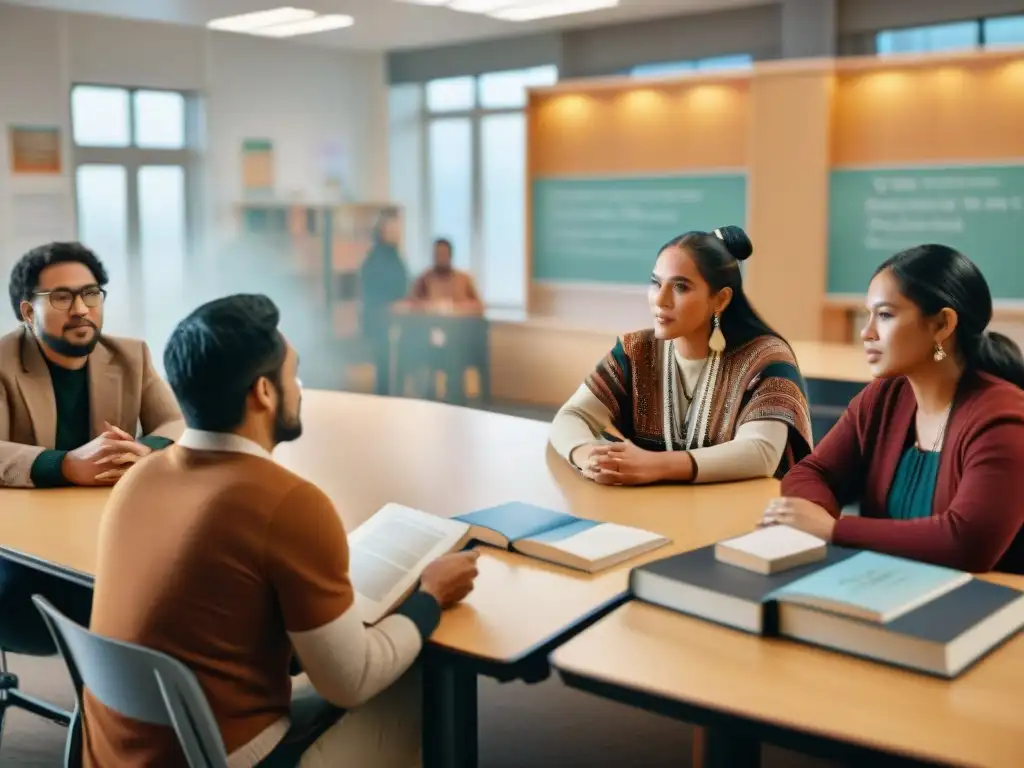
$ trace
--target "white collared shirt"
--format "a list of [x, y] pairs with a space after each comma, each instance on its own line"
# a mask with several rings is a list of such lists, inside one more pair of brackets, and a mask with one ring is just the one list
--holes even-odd
[[233, 433], [224, 433], [187, 428], [177, 442], [179, 446], [193, 450], [226, 452], [247, 454], [272, 460], [272, 455], [261, 446], [249, 439]]

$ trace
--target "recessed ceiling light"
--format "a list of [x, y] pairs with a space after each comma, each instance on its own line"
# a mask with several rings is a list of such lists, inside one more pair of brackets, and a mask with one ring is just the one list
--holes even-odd
[[510, 21], [527, 21], [588, 12], [615, 7], [619, 5], [620, 0], [555, 0], [551, 2], [536, 2], [526, 5], [514, 5], [498, 9], [487, 14], [495, 18]]
[[475, 13], [486, 14], [516, 4], [514, 0], [452, 0], [449, 6], [452, 10], [469, 13]]
[[207, 28], [218, 30], [244, 33], [278, 24], [298, 22], [314, 18], [318, 15], [315, 11], [290, 7], [283, 7], [274, 9], [215, 19], [207, 23]]
[[269, 27], [253, 30], [252, 34], [268, 37], [282, 38], [323, 32], [350, 27], [354, 22], [353, 17], [348, 15], [334, 14], [317, 16], [311, 19], [276, 25]]

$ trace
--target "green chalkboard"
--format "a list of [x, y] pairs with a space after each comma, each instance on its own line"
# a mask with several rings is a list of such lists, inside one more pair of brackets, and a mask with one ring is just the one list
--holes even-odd
[[709, 230], [728, 225], [744, 226], [746, 215], [746, 175], [739, 173], [639, 178], [560, 178], [535, 180], [532, 187], [533, 279], [545, 281], [642, 284], [647, 282], [659, 248], [670, 239], [689, 230]]
[[1024, 165], [973, 166], [873, 170], [865, 169], [832, 171], [830, 183], [830, 208], [828, 291], [835, 294], [864, 294], [874, 271], [883, 260], [907, 247], [929, 243], [945, 244], [962, 252], [980, 267], [996, 299], [1024, 299]]

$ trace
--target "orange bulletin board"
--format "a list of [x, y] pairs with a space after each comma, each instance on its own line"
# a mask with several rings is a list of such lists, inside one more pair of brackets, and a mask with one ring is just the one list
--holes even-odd
[[61, 147], [61, 133], [58, 127], [21, 126], [14, 125], [9, 128], [9, 140], [11, 172], [15, 174], [60, 174], [62, 170]]

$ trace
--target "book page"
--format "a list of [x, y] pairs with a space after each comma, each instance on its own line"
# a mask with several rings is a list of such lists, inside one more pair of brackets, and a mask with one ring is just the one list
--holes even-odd
[[432, 560], [447, 550], [454, 537], [458, 537], [466, 529], [465, 525], [397, 505], [387, 505], [350, 536], [350, 577], [355, 588], [361, 595], [375, 603], [385, 600], [399, 587], [414, 577]]
[[663, 539], [660, 535], [645, 530], [609, 523], [605, 523], [592, 526], [577, 534], [557, 541], [545, 541], [546, 546], [566, 552], [591, 562]]
[[818, 548], [825, 544], [823, 540], [799, 530], [784, 525], [772, 525], [732, 539], [721, 542], [721, 546], [734, 550], [739, 551], [770, 561], [785, 557], [808, 550]]

